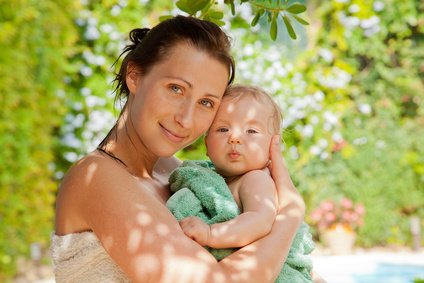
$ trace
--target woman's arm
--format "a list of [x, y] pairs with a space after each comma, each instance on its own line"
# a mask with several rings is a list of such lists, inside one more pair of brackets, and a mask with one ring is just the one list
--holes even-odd
[[284, 196], [284, 200], [279, 200], [280, 208], [271, 231], [268, 235], [238, 250], [218, 263], [205, 249], [184, 235], [178, 223], [158, 195], [155, 182], [151, 180], [141, 180], [130, 175], [113, 161], [104, 159], [80, 164], [73, 176], [62, 189], [68, 192], [67, 196], [75, 200], [74, 212], [87, 222], [87, 226], [95, 233], [113, 259], [129, 277], [132, 282], [235, 282], [273, 282], [276, 277], [287, 254], [296, 231], [302, 219], [304, 210], [301, 200], [294, 187], [287, 187], [283, 179], [287, 177], [285, 171], [275, 172], [283, 166], [282, 157], [272, 153], [273, 167], [271, 171], [276, 182], [278, 195]]

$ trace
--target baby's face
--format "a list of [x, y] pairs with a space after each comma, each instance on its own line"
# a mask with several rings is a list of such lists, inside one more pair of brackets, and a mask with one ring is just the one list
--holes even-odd
[[265, 168], [269, 160], [269, 149], [271, 140], [273, 135], [272, 125], [272, 107], [261, 102], [249, 95], [235, 98], [229, 97], [224, 97], [219, 109], [206, 138], [207, 152], [208, 156], [217, 168], [217, 172], [226, 177], [235, 176], [240, 175], [252, 170]]

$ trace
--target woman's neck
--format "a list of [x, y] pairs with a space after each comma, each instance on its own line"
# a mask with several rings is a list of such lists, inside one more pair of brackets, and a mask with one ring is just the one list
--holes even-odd
[[152, 178], [153, 168], [158, 159], [158, 157], [152, 154], [139, 139], [137, 139], [131, 126], [130, 123], [126, 123], [126, 116], [124, 113], [118, 121], [115, 129], [115, 133], [111, 135], [109, 139], [102, 148], [105, 151], [113, 155], [117, 159], [123, 163], [123, 164], [132, 175], [142, 178]]

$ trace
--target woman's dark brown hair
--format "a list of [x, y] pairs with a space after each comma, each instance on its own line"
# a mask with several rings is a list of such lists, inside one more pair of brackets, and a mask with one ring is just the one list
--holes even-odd
[[[234, 79], [235, 67], [234, 61], [230, 53], [230, 41], [227, 35], [214, 23], [192, 17], [176, 16], [160, 23], [151, 29], [145, 28], [139, 28], [132, 30], [129, 34], [130, 43], [125, 47], [119, 58], [125, 55], [119, 70], [114, 80], [116, 84], [115, 93], [116, 91], [115, 103], [118, 101], [124, 101], [125, 103], [120, 115], [121, 116], [127, 105], [129, 90], [126, 81], [127, 70], [129, 63], [142, 74], [146, 74], [156, 64], [160, 63], [169, 54], [173, 47], [180, 43], [186, 43], [191, 45], [201, 51], [208, 53], [211, 57], [216, 59], [223, 64], [228, 67], [229, 75], [229, 79], [228, 84], [230, 85]], [[104, 147], [109, 140], [110, 136], [117, 126], [115, 125], [100, 144], [99, 148]]]

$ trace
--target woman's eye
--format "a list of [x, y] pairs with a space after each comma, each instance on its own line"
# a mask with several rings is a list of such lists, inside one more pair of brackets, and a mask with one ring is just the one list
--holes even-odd
[[228, 129], [226, 128], [218, 128], [217, 131], [220, 132], [228, 132]]
[[181, 94], [182, 92], [182, 91], [181, 87], [180, 87], [176, 85], [172, 85], [169, 87], [171, 91], [177, 94]]
[[254, 129], [249, 129], [248, 128], [247, 133], [252, 134], [257, 133], [259, 132]]
[[200, 104], [209, 108], [213, 108], [214, 104], [212, 101], [205, 99], [204, 99], [199, 102]]

